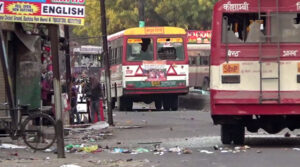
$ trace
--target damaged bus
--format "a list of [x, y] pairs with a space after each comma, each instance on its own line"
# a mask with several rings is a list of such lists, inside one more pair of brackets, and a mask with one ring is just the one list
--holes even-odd
[[210, 72], [211, 112], [212, 118], [215, 124], [221, 125], [221, 139], [224, 144], [229, 144], [231, 143], [240, 144], [244, 143], [245, 129], [251, 132], [256, 132], [260, 129], [264, 129], [267, 133], [274, 134], [279, 132], [286, 127], [292, 130], [300, 128], [300, 51], [300, 2], [296, 0], [270, 0], [266, 1], [260, 0], [221, 0], [214, 6], [213, 21], [213, 27], [211, 51]]

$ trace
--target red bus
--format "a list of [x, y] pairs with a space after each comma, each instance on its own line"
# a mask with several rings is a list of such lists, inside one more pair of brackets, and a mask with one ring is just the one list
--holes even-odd
[[231, 0], [221, 0], [214, 6], [210, 69], [211, 114], [214, 124], [221, 124], [221, 139], [224, 144], [229, 144], [232, 142], [236, 144], [241, 144], [244, 142], [245, 128], [251, 132], [256, 132], [261, 128], [269, 133], [274, 134], [280, 132], [284, 127], [293, 130], [300, 127], [300, 96], [298, 96], [300, 91], [300, 4], [298, 0]]
[[[117, 103], [117, 105], [121, 111], [128, 110], [126, 111], [132, 110], [133, 102], [144, 102], [148, 104], [155, 102], [155, 106], [158, 111], [164, 108], [164, 110], [178, 110], [178, 95], [184, 94], [188, 94], [188, 62], [186, 32], [183, 28], [169, 27], [146, 27], [144, 28], [131, 28], [109, 36], [108, 38], [109, 44], [109, 54], [111, 66], [111, 80], [112, 88], [111, 90], [113, 103]], [[101, 76], [105, 76], [103, 73]]]

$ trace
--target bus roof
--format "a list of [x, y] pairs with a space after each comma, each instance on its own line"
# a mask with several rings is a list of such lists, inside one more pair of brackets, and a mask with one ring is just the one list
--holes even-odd
[[186, 33], [186, 32], [183, 28], [173, 27], [145, 27], [141, 28], [131, 28], [124, 31], [124, 35], [159, 35], [157, 34], [164, 35], [175, 35], [180, 34], [185, 35]]
[[[216, 3], [216, 4], [214, 8], [215, 11], [230, 12], [251, 12], [256, 11], [256, 13], [259, 9], [258, 2], [258, 0], [221, 0]], [[288, 12], [295, 11], [300, 11], [300, 4], [299, 0], [278, 0], [279, 4], [279, 11], [290, 11]], [[262, 13], [264, 11], [276, 11], [276, 0], [260, 0], [261, 5], [260, 5]]]
[[108, 40], [111, 41], [119, 38], [125, 35], [186, 35], [186, 31], [182, 28], [174, 27], [144, 27], [140, 28], [138, 27], [134, 27], [136, 28], [131, 28], [115, 33], [108, 36]]

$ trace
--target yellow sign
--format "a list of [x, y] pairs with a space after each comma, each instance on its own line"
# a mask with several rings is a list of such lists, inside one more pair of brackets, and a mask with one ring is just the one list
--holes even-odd
[[145, 28], [145, 34], [164, 34], [164, 28], [162, 27], [149, 27]]
[[124, 35], [156, 35], [160, 34], [169, 35], [186, 35], [186, 31], [184, 29], [175, 27], [146, 27], [142, 28], [131, 28], [127, 29], [124, 31]]
[[143, 43], [142, 40], [143, 39], [128, 39], [128, 43], [130, 44], [135, 43]]
[[164, 43], [168, 42], [175, 43], [183, 42], [182, 38], [158, 38], [157, 41], [159, 43]]
[[223, 74], [239, 74], [240, 72], [240, 65], [238, 64], [224, 64], [223, 67]]
[[298, 73], [300, 73], [300, 63], [298, 63]]
[[12, 4], [11, 4], [7, 6], [7, 10], [12, 13], [14, 13], [20, 15], [28, 15], [37, 13], [39, 11], [39, 7], [37, 5], [26, 3], [14, 3]]

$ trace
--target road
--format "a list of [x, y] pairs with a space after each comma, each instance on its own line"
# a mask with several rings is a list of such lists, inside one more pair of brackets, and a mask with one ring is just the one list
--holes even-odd
[[[153, 111], [145, 107], [141, 110], [130, 112], [114, 112], [115, 127], [109, 127], [108, 130], [113, 135], [105, 139], [90, 142], [89, 144], [97, 144], [103, 147], [102, 152], [88, 153], [82, 152], [66, 153], [66, 159], [57, 159], [55, 153], [38, 152], [34, 152], [28, 149], [2, 149], [0, 153], [0, 166], [19, 167], [45, 166], [54, 167], [59, 167], [63, 165], [72, 164], [84, 167], [91, 166], [114, 167], [112, 166], [126, 167], [209, 167], [258, 167], [262, 166], [285, 167], [293, 167], [298, 166], [300, 153], [300, 139], [296, 137], [299, 133], [299, 131], [290, 132], [291, 137], [284, 137], [286, 130], [277, 135], [267, 135], [262, 130], [257, 134], [246, 133], [246, 146], [239, 147], [224, 145], [220, 144], [219, 126], [214, 126], [207, 108], [200, 110], [192, 110], [182, 109], [176, 112], [171, 111], [167, 112], [161, 112]], [[66, 136], [65, 144], [82, 144], [82, 137], [86, 132], [82, 131], [79, 133]], [[136, 154], [128, 153], [116, 153], [113, 148], [126, 149], [132, 152], [137, 149], [141, 148], [149, 150], [149, 152]], [[165, 151], [157, 152], [153, 152], [154, 146], [161, 150], [165, 149]], [[3, 139], [2, 143], [8, 142], [11, 140]], [[180, 148], [181, 152], [176, 152], [176, 148]], [[14, 142], [14, 144], [21, 144], [21, 142]], [[95, 130], [94, 134], [99, 133]], [[171, 149], [173, 152], [168, 151]]]

